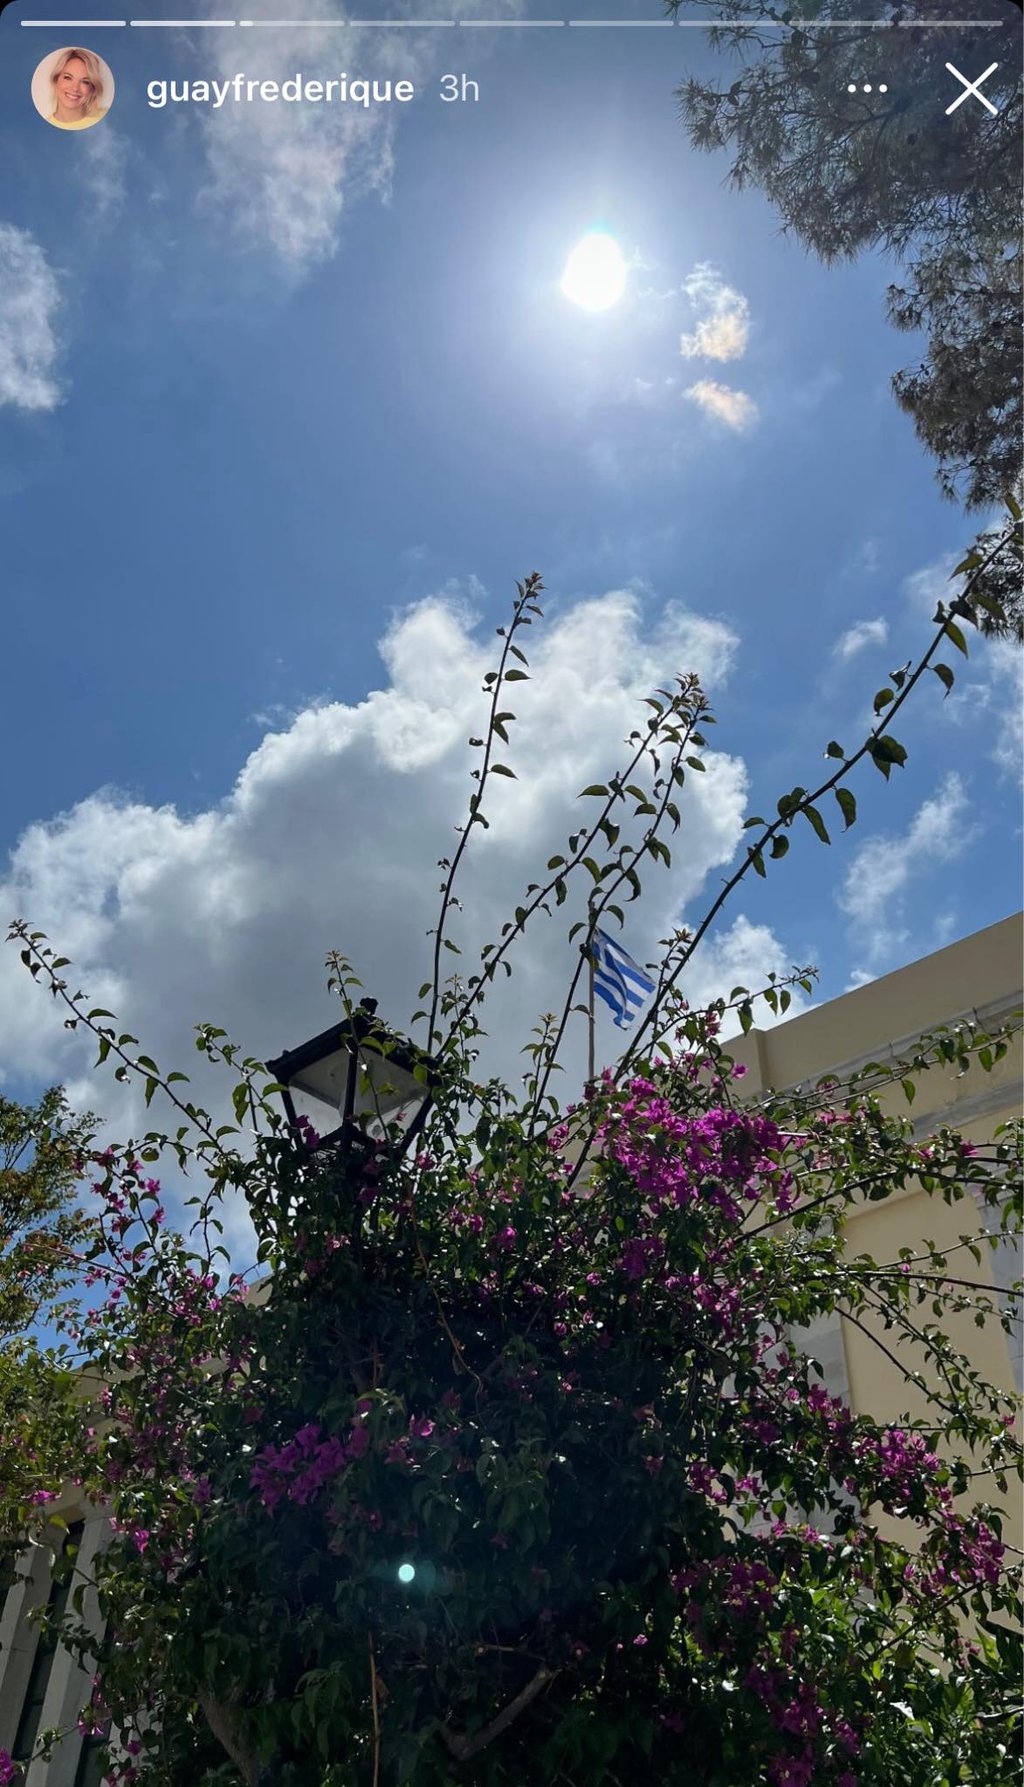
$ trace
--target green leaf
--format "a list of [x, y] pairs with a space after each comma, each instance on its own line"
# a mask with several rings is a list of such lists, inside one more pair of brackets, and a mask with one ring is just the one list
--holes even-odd
[[963, 633], [951, 618], [947, 618], [944, 625], [944, 633], [964, 656], [968, 656], [968, 648]]
[[823, 843], [830, 844], [831, 840], [823, 819], [817, 809], [812, 806], [807, 806], [801, 810], [810, 823], [816, 834]]
[[599, 784], [593, 784], [584, 789], [576, 798], [582, 798], [590, 796], [607, 796], [609, 791], [607, 786]]
[[766, 877], [766, 869], [761, 851], [755, 850], [750, 853], [750, 859], [756, 872], [762, 877]]
[[943, 684], [947, 695], [952, 690], [955, 680], [954, 673], [950, 666], [944, 663], [937, 663], [931, 667], [934, 673]]
[[855, 822], [857, 811], [855, 798], [851, 791], [845, 788], [838, 788], [834, 790], [836, 800], [842, 813], [845, 824], [845, 829], [849, 829]]
[[515, 772], [508, 766], [500, 763], [495, 763], [491, 765], [491, 773], [504, 776], [513, 779], [518, 779]]
[[869, 750], [873, 763], [888, 780], [893, 765], [900, 766], [905, 763], [907, 755], [905, 748], [891, 735], [883, 735], [870, 743]]
[[770, 850], [770, 854], [773, 859], [780, 859], [787, 854], [789, 847], [789, 838], [778, 834], [772, 841]]
[[846, 754], [844, 748], [836, 740], [831, 740], [826, 747], [824, 754], [826, 757], [844, 759]]
[[883, 709], [891, 703], [894, 698], [894, 691], [890, 688], [884, 687], [875, 694], [873, 704], [873, 710], [876, 715], [880, 713]]
[[505, 681], [510, 682], [514, 681], [529, 680], [527, 673], [518, 669], [512, 668], [505, 672]]
[[798, 786], [787, 795], [781, 796], [777, 803], [777, 810], [781, 818], [788, 821], [799, 807], [807, 792], [803, 787]]

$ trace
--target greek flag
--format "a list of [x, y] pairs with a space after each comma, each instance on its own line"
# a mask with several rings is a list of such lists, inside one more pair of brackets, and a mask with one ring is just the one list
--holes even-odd
[[648, 974], [636, 964], [619, 943], [598, 927], [592, 934], [591, 947], [594, 969], [593, 989], [612, 1009], [617, 1027], [624, 1028], [630, 1024], [654, 989], [655, 984]]

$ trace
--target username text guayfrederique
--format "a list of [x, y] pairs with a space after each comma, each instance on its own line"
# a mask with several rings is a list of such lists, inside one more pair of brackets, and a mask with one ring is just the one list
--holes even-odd
[[367, 109], [372, 106], [409, 103], [415, 96], [415, 83], [406, 79], [391, 81], [349, 76], [346, 72], [329, 79], [308, 79], [300, 73], [281, 81], [249, 77], [240, 72], [227, 79], [167, 80], [155, 79], [148, 82], [146, 88], [148, 106], [158, 110], [170, 104], [210, 105], [214, 110], [229, 105], [256, 103], [338, 103]]

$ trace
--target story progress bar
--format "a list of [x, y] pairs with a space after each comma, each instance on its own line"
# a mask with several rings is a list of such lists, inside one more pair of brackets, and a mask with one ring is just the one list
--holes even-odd
[[389, 19], [271, 20], [199, 19], [24, 19], [19, 22], [25, 28], [68, 29], [148, 28], [185, 29], [234, 28], [297, 29], [370, 28], [395, 29], [479, 28], [484, 29], [577, 28], [660, 28], [705, 30], [724, 27], [738, 31], [774, 29], [787, 30], [870, 29], [1000, 29], [1006, 21], [953, 19], [933, 20], [826, 20], [789, 22], [764, 20], [747, 26], [730, 20], [661, 19], [651, 20], [623, 19]]

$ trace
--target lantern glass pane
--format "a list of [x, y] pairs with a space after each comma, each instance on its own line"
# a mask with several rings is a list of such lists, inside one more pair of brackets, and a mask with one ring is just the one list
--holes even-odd
[[337, 1049], [328, 1054], [304, 1066], [290, 1082], [293, 1097], [300, 1092], [319, 1101], [337, 1113], [343, 1109], [351, 1061], [348, 1049]]
[[398, 1065], [394, 1058], [367, 1051], [359, 1054], [359, 1077], [354, 1105], [354, 1114], [358, 1117], [369, 1116], [373, 1118], [386, 1115], [392, 1121], [399, 1108], [411, 1102], [418, 1105], [424, 1099], [426, 1088], [413, 1074]]
[[389, 1104], [386, 1109], [382, 1106], [382, 1118], [375, 1115], [368, 1122], [364, 1117], [363, 1126], [367, 1134], [375, 1138], [384, 1137], [390, 1128], [397, 1124], [403, 1133], [411, 1123], [422, 1105], [425, 1094], [423, 1088], [418, 1088], [416, 1096], [398, 1105]]
[[341, 1113], [335, 1105], [326, 1103], [318, 1096], [306, 1091], [295, 1081], [291, 1087], [291, 1096], [296, 1116], [306, 1118], [320, 1137], [332, 1134], [338, 1127], [341, 1121]]

